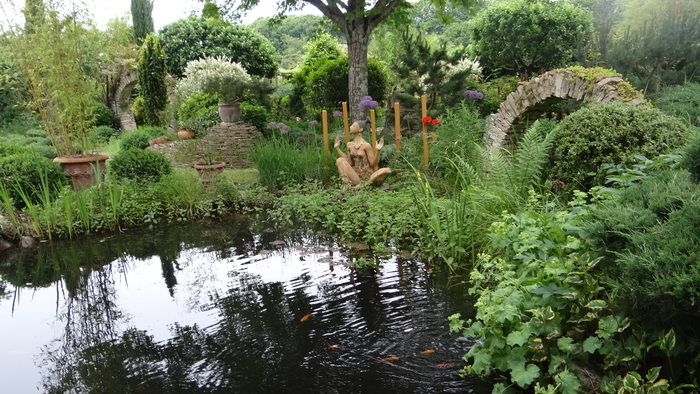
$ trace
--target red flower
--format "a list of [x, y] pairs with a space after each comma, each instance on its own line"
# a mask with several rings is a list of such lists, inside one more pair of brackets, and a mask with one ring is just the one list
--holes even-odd
[[434, 120], [431, 117], [427, 116], [425, 117], [423, 117], [422, 122], [427, 125], [428, 124], [432, 124], [430, 123]]
[[432, 124], [433, 125], [438, 125], [440, 124], [440, 120], [436, 118], [434, 120], [433, 118], [431, 122]]

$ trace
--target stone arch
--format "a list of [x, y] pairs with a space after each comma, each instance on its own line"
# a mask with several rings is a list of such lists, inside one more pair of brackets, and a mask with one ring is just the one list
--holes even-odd
[[110, 102], [110, 106], [118, 119], [122, 130], [131, 130], [136, 129], [137, 126], [133, 115], [130, 110], [129, 101], [132, 91], [138, 80], [138, 75], [136, 71], [132, 69], [125, 69], [120, 74], [114, 93]]
[[500, 149], [513, 122], [531, 106], [552, 97], [565, 99], [569, 98], [586, 102], [599, 102], [620, 101], [636, 105], [646, 102], [641, 93], [635, 89], [618, 74], [613, 71], [598, 68], [588, 69], [577, 67], [569, 69], [558, 69], [549, 71], [536, 77], [525, 83], [521, 83], [516, 90], [510, 94], [500, 106], [498, 112], [489, 116], [487, 120], [486, 145], [489, 151]]

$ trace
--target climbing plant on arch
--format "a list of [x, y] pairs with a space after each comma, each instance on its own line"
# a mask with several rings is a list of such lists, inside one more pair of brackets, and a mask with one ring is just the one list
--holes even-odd
[[490, 151], [500, 149], [514, 121], [530, 107], [549, 98], [554, 97], [565, 99], [569, 98], [586, 102], [599, 102], [620, 101], [630, 104], [641, 104], [646, 102], [641, 92], [633, 88], [628, 82], [624, 81], [620, 74], [612, 70], [601, 68], [586, 68], [578, 66], [569, 68], [552, 70], [538, 76], [525, 83], [520, 84], [516, 90], [510, 94], [500, 106], [498, 111], [490, 116], [487, 121], [486, 144]]

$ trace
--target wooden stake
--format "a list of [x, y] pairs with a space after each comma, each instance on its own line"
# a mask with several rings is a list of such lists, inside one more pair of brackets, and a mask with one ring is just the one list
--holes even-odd
[[371, 136], [371, 144], [373, 152], [375, 156], [376, 157], [378, 153], [377, 146], [377, 137], [376, 118], [376, 114], [374, 109], [370, 109], [369, 112], [370, 116]]
[[394, 105], [395, 135], [395, 144], [396, 150], [400, 152], [401, 148], [401, 130], [400, 107], [400, 103], [395, 101]]
[[422, 115], [421, 119], [422, 129], [423, 154], [423, 164], [426, 169], [429, 164], [429, 147], [428, 142], [429, 138], [428, 133], [428, 125], [423, 122], [423, 118], [427, 117], [427, 95], [423, 95], [421, 98]]
[[329, 133], [328, 124], [327, 111], [323, 109], [322, 114], [322, 121], [323, 143], [323, 152], [326, 157], [330, 155], [329, 142]]
[[346, 145], [350, 140], [349, 125], [348, 104], [347, 102], [342, 102], [343, 121], [344, 123], [344, 138]]

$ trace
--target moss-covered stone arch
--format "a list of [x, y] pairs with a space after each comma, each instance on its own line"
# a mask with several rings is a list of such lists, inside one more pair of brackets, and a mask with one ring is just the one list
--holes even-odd
[[599, 102], [620, 101], [634, 105], [641, 104], [646, 102], [642, 94], [626, 81], [615, 71], [598, 67], [594, 68], [574, 67], [552, 70], [538, 76], [525, 83], [521, 83], [515, 91], [510, 94], [500, 106], [498, 112], [490, 115], [487, 121], [486, 145], [490, 151], [500, 149], [514, 121], [531, 106], [552, 97], [573, 99], [586, 102]]

